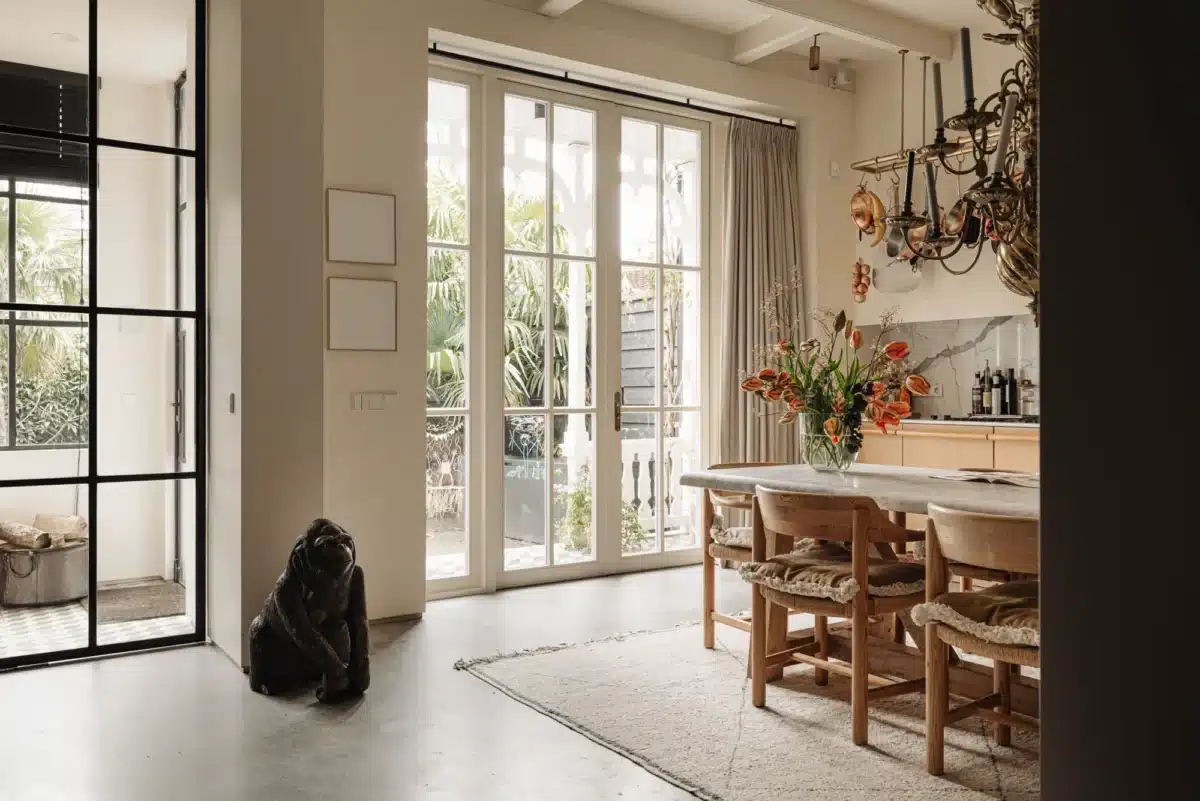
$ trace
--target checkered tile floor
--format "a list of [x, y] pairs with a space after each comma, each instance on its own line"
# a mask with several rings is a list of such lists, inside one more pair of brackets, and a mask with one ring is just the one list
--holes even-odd
[[[39, 607], [0, 607], [0, 659], [86, 647], [87, 643], [87, 611], [80, 603], [72, 603]], [[179, 615], [129, 622], [98, 625], [98, 644], [132, 642], [189, 633], [194, 630], [194, 624], [190, 617]]]

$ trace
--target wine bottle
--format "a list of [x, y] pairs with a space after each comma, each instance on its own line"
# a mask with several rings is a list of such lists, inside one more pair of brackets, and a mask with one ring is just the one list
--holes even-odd
[[970, 414], [975, 415], [982, 414], [983, 405], [982, 402], [982, 394], [981, 373], [977, 370], [974, 374], [974, 379], [971, 390], [971, 405]]
[[985, 367], [983, 373], [981, 386], [982, 414], [987, 415], [992, 414], [992, 405], [991, 376], [987, 361], [985, 359]]
[[1006, 394], [1008, 414], [1013, 415], [1021, 415], [1019, 386], [1015, 374], [1015, 368], [1009, 368], [1006, 384]]
[[991, 399], [992, 415], [998, 415], [1004, 414], [1004, 394], [1003, 377], [999, 368], [992, 376]]

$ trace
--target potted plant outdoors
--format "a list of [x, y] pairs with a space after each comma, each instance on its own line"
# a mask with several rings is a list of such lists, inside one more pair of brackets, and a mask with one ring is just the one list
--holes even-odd
[[929, 394], [929, 382], [920, 375], [910, 374], [906, 360], [910, 347], [904, 341], [883, 341], [895, 327], [890, 315], [886, 315], [866, 361], [858, 358], [864, 337], [842, 310], [835, 314], [823, 310], [814, 316], [825, 335], [795, 344], [791, 339], [780, 339], [767, 353], [768, 366], [742, 379], [741, 388], [783, 408], [780, 424], [797, 423], [804, 462], [818, 470], [845, 471], [854, 463], [863, 444], [863, 417], [884, 432], [911, 415], [911, 397]]

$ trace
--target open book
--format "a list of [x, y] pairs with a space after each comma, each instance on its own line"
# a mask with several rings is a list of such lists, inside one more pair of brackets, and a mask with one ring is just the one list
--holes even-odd
[[933, 477], [948, 480], [974, 482], [983, 482], [1000, 485], [1007, 485], [1038, 489], [1040, 485], [1040, 476], [1036, 474], [1002, 472], [998, 471], [992, 472], [982, 472], [964, 471], [959, 473], [934, 475]]

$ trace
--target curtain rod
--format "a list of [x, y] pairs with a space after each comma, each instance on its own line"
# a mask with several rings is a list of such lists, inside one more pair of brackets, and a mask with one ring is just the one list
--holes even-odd
[[692, 110], [704, 113], [739, 119], [749, 120], [769, 125], [791, 129], [797, 128], [794, 124], [786, 123], [781, 117], [778, 121], [704, 106], [693, 103], [690, 99], [681, 101], [631, 90], [614, 87], [570, 77], [569, 72], [564, 70], [561, 74], [518, 66], [474, 56], [443, 50], [435, 43], [428, 48], [428, 53], [451, 59], [494, 68], [545, 79], [553, 80], [591, 89]]

